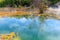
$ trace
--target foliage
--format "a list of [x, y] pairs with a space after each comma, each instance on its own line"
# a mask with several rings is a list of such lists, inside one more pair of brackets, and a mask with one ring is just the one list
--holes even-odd
[[[5, 0], [5, 1], [0, 2], [0, 7], [4, 7], [10, 5], [10, 6], [13, 5], [14, 2], [13, 0]], [[11, 5], [10, 4], [11, 4]]]
[[60, 0], [49, 0], [51, 4], [52, 5], [53, 5], [58, 2], [60, 1]]
[[6, 1], [1, 1], [0, 3], [0, 7], [7, 7], [5, 6], [10, 7], [19, 7], [20, 5], [25, 6], [25, 5], [30, 6], [31, 0], [4, 0]]
[[31, 0], [21, 0], [22, 5], [24, 6], [25, 5], [29, 6], [31, 4]]
[[[33, 0], [0, 0], [0, 7], [19, 7], [20, 5], [23, 6], [30, 6]], [[44, 0], [45, 2], [49, 1], [51, 5], [52, 5], [60, 1], [60, 0]], [[37, 0], [35, 0], [35, 1], [36, 1]], [[37, 3], [37, 5], [38, 5], [38, 4]]]

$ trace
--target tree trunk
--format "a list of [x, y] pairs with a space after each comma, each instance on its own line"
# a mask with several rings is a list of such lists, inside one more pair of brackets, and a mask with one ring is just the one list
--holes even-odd
[[32, 0], [32, 3], [34, 7], [38, 8], [40, 12], [38, 13], [43, 14], [44, 12], [45, 9], [46, 11], [46, 4], [43, 2], [46, 0]]

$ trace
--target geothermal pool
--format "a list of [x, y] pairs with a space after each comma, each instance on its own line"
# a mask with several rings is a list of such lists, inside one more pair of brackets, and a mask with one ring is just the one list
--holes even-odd
[[[0, 18], [0, 34], [4, 35], [4, 34], [9, 34], [12, 33], [12, 32], [16, 34], [16, 36], [15, 39], [13, 39], [13, 40], [60, 40], [60, 20], [54, 19], [54, 18], [48, 18], [48, 19], [40, 18], [40, 17], [34, 17], [34, 18], [25, 18], [25, 17], [22, 17], [22, 18], [14, 18], [14, 17], [10, 18], [9, 17]], [[11, 40], [12, 40], [12, 39]]]

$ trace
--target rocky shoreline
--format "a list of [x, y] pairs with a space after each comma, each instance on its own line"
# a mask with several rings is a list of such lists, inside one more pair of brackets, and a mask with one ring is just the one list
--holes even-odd
[[50, 16], [55, 17], [55, 18], [60, 19], [60, 8], [49, 8], [45, 11], [45, 15], [46, 14]]

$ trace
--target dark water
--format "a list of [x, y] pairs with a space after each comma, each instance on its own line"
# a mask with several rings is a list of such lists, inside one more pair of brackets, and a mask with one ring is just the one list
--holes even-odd
[[[18, 19], [19, 18], [13, 18], [15, 17], [11, 18], [6, 17], [4, 18], [0, 18], [0, 34], [4, 34], [11, 33], [11, 32], [18, 33], [19, 38], [22, 38], [21, 39], [22, 40], [60, 40], [60, 20], [54, 19], [49, 19], [51, 18], [46, 19], [38, 17], [32, 18], [27, 18], [23, 17]], [[19, 39], [17, 39], [19, 40], [21, 40]]]

